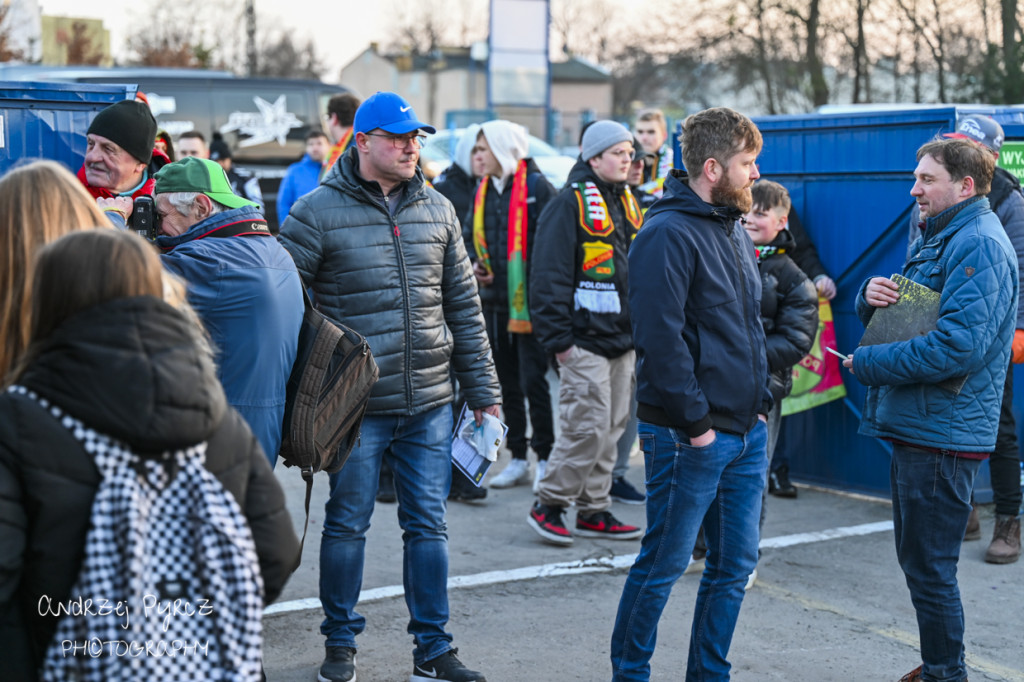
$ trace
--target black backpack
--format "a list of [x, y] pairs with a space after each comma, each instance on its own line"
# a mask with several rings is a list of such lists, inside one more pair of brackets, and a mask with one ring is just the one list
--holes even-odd
[[286, 466], [298, 467], [306, 484], [305, 508], [307, 529], [313, 476], [318, 471], [333, 473], [341, 469], [358, 439], [360, 427], [372, 389], [380, 372], [365, 338], [350, 328], [332, 321], [315, 308], [305, 288], [303, 294], [305, 309], [299, 335], [297, 355], [287, 386], [280, 455]]

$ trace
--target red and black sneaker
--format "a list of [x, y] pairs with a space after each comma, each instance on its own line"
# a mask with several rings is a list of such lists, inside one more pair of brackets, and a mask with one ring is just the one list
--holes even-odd
[[634, 539], [640, 537], [644, 531], [639, 527], [623, 523], [614, 517], [608, 510], [586, 515], [577, 513], [575, 534], [582, 537], [601, 538], [624, 540]]
[[528, 524], [548, 543], [564, 546], [573, 544], [573, 537], [565, 526], [562, 519], [564, 511], [563, 507], [544, 505], [537, 501], [532, 507], [528, 516]]

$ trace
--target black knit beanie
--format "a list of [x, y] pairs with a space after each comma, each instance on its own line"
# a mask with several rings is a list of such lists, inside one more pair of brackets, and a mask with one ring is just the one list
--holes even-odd
[[98, 113], [89, 126], [88, 134], [95, 134], [111, 140], [141, 162], [148, 164], [151, 158], [157, 131], [157, 124], [148, 106], [144, 103], [132, 100], [124, 100], [108, 107]]

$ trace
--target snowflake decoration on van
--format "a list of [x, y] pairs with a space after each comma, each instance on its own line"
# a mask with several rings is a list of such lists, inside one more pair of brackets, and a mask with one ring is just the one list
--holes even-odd
[[239, 143], [239, 147], [248, 147], [266, 143], [276, 139], [279, 145], [284, 146], [288, 132], [292, 129], [303, 126], [303, 122], [293, 114], [286, 111], [286, 96], [281, 94], [273, 104], [257, 96], [253, 100], [260, 112], [232, 112], [226, 124], [220, 127], [219, 132], [226, 133], [235, 131], [250, 136]]

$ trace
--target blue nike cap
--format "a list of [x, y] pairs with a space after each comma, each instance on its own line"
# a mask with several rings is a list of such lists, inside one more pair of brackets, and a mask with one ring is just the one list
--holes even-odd
[[367, 133], [378, 128], [390, 133], [403, 134], [419, 130], [432, 134], [436, 132], [435, 128], [418, 120], [411, 106], [400, 96], [394, 93], [379, 91], [361, 103], [354, 117], [353, 130], [357, 133]]

